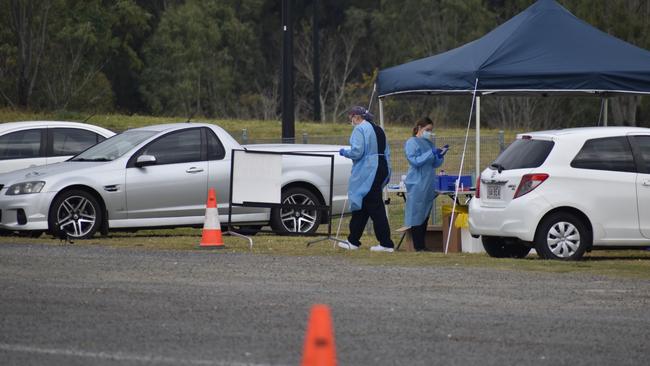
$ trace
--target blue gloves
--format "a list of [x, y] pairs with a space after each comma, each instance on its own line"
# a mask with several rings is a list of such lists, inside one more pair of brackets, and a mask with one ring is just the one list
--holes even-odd
[[346, 150], [345, 148], [341, 148], [339, 151], [339, 155], [346, 157]]
[[441, 150], [440, 155], [440, 157], [444, 157], [444, 156], [447, 152], [449, 148], [449, 146], [447, 143], [446, 146], [445, 144]]
[[432, 148], [432, 153], [439, 158], [443, 158], [446, 153], [447, 153], [449, 146], [450, 145], [444, 145], [443, 148]]

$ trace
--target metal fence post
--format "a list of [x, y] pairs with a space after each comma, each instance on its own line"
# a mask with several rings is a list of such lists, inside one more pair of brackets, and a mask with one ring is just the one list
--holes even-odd
[[503, 152], [505, 149], [505, 145], [504, 132], [505, 131], [502, 130], [498, 131], [498, 140], [499, 144], [500, 152]]
[[242, 129], [242, 144], [247, 144], [248, 142], [248, 136], [247, 129]]
[[303, 132], [302, 137], [302, 143], [304, 144], [308, 144], [308, 134], [305, 132]]

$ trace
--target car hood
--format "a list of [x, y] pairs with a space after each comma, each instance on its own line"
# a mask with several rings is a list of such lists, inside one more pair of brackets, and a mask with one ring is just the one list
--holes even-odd
[[98, 166], [114, 163], [115, 162], [72, 162], [66, 161], [64, 162], [56, 163], [45, 166], [40, 166], [23, 169], [10, 172], [4, 174], [0, 174], [0, 184], [5, 184], [5, 185], [16, 182], [22, 182], [32, 180], [42, 180], [60, 174], [68, 174]]
[[248, 150], [277, 152], [293, 152], [316, 153], [338, 153], [341, 148], [348, 147], [344, 145], [307, 144], [253, 144], [251, 145], [243, 145], [244, 148]]

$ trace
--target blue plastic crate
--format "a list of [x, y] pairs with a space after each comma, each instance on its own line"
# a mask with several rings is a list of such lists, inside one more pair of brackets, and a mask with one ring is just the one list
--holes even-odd
[[[438, 175], [438, 185], [437, 189], [441, 191], [455, 191], [455, 182], [459, 177], [455, 175]], [[461, 185], [466, 188], [472, 187], [472, 179], [471, 175], [460, 175], [459, 188]]]

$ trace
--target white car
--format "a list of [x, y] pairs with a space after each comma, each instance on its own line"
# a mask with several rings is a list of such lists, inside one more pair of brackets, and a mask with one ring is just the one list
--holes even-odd
[[469, 229], [472, 236], [480, 235], [486, 252], [493, 257], [525, 257], [533, 247], [542, 258], [575, 260], [594, 247], [644, 247], [650, 245], [650, 129], [630, 127], [592, 127], [528, 133], [518, 135], [516, 140], [483, 172], [477, 182], [476, 197], [471, 200], [469, 210]]
[[13, 122], [0, 124], [0, 173], [12, 171], [25, 168], [50, 164], [66, 160], [91, 146], [96, 144], [116, 134], [104, 128], [84, 123], [56, 121], [26, 121], [24, 122]]

